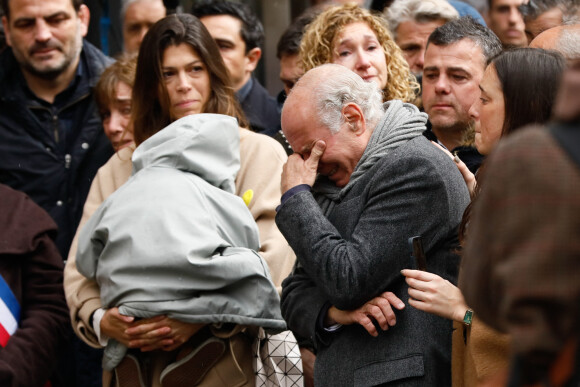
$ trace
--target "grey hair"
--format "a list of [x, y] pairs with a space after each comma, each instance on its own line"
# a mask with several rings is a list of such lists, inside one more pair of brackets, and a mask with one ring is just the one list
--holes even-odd
[[418, 23], [425, 23], [435, 21], [442, 19], [446, 22], [459, 18], [458, 11], [445, 0], [395, 0], [389, 7], [385, 8], [383, 15], [388, 22], [390, 31], [394, 39], [396, 39], [396, 32], [401, 22], [414, 21]]
[[564, 56], [566, 60], [575, 60], [580, 59], [580, 31], [577, 30], [575, 31], [565, 28], [560, 31], [555, 49], [555, 50], [559, 52]]
[[523, 16], [524, 21], [532, 21], [538, 18], [542, 14], [554, 8], [558, 7], [562, 11], [563, 17], [563, 24], [567, 25], [576, 24], [579, 20], [577, 13], [578, 12], [577, 1], [573, 0], [529, 0], [529, 2], [518, 7]]
[[447, 46], [466, 38], [474, 42], [482, 51], [484, 55], [484, 66], [502, 52], [502, 44], [498, 37], [488, 28], [480, 24], [472, 16], [465, 16], [449, 22], [435, 29], [428, 39], [427, 45], [432, 44], [439, 46]]
[[[316, 101], [317, 112], [321, 123], [327, 127], [334, 134], [338, 133], [345, 121], [342, 112], [343, 106], [349, 103], [354, 103], [361, 107], [364, 116], [370, 128], [374, 128], [384, 113], [382, 98], [382, 93], [378, 85], [374, 82], [366, 82], [358, 75], [351, 71], [347, 71], [339, 76], [329, 77], [315, 87], [313, 95]], [[338, 66], [331, 64], [326, 64], [321, 66]]]
[[[126, 12], [130, 5], [137, 2], [144, 1], [150, 2], [155, 0], [121, 0], [121, 8], [120, 12], [121, 22], [124, 23], [125, 17]], [[163, 1], [161, 0], [160, 1], [163, 3]]]
[[124, 22], [126, 12], [129, 6], [134, 3], [141, 0], [121, 0], [121, 8], [120, 13], [121, 21]]

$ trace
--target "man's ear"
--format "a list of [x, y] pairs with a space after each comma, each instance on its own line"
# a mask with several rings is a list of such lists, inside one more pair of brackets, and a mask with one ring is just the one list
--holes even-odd
[[77, 13], [77, 15], [80, 21], [81, 25], [81, 37], [85, 37], [88, 31], [90, 19], [90, 11], [88, 7], [84, 4], [81, 4], [79, 10]]
[[343, 106], [342, 111], [343, 116], [345, 120], [349, 125], [352, 131], [358, 136], [362, 135], [366, 130], [366, 121], [363, 114], [362, 110], [358, 104], [352, 102]]
[[252, 72], [256, 69], [258, 63], [261, 57], [261, 49], [258, 47], [256, 47], [252, 49], [246, 54], [246, 71], [251, 73]]
[[9, 22], [6, 16], [2, 16], [2, 22], [5, 34], [5, 36], [6, 44], [11, 47], [12, 46], [11, 37]]

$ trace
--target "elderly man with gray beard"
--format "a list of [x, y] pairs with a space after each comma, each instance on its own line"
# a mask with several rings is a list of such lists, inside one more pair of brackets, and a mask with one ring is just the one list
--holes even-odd
[[296, 153], [289, 158], [282, 175], [282, 202], [276, 217], [277, 225], [297, 255], [296, 269], [283, 283], [282, 311], [288, 325], [300, 339], [301, 345], [315, 352], [314, 379], [316, 385], [348, 386], [359, 385], [419, 386], [451, 384], [450, 357], [452, 327], [450, 321], [403, 306], [408, 299], [406, 283], [399, 270], [416, 266], [409, 255], [408, 239], [421, 235], [427, 258], [427, 270], [455, 282], [458, 268], [457, 227], [470, 198], [465, 185], [453, 162], [422, 136], [427, 116], [412, 105], [394, 99], [382, 106], [380, 90], [343, 66], [327, 64], [307, 72], [290, 93], [282, 113], [282, 129]]

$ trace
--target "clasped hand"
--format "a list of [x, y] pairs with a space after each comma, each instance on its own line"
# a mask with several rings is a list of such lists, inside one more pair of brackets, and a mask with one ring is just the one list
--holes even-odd
[[135, 348], [139, 349], [143, 352], [160, 349], [166, 351], [171, 351], [176, 349], [191, 338], [205, 324], [195, 324], [182, 322], [162, 315], [147, 319], [135, 321], [133, 317], [120, 314], [118, 308], [107, 309], [100, 322], [101, 332], [130, 348]]
[[333, 306], [329, 308], [325, 322], [327, 326], [338, 323], [344, 325], [349, 325], [357, 323], [364, 327], [372, 337], [378, 336], [378, 332], [374, 323], [376, 321], [382, 330], [388, 330], [389, 326], [394, 326], [396, 323], [396, 317], [392, 307], [400, 310], [405, 307], [404, 303], [392, 292], [385, 292], [369, 301], [357, 309], [344, 311]]

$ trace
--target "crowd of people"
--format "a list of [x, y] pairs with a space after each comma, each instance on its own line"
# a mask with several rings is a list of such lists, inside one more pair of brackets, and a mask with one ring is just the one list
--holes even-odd
[[[264, 54], [264, 29], [258, 16], [246, 3], [222, 0], [196, 0], [190, 9], [162, 0], [121, 0], [116, 18], [123, 35], [123, 53], [111, 58], [85, 39], [91, 31], [91, 0], [1, 0], [3, 38], [0, 57], [0, 386], [113, 386], [117, 387], [260, 386], [257, 369], [264, 338], [288, 330], [299, 347], [301, 372], [297, 386], [580, 386], [580, 272], [580, 155], [580, 3], [575, 0], [471, 0], [316, 1], [281, 34], [276, 50], [284, 89], [274, 98], [253, 74]], [[268, 386], [282, 385], [272, 372]]]

